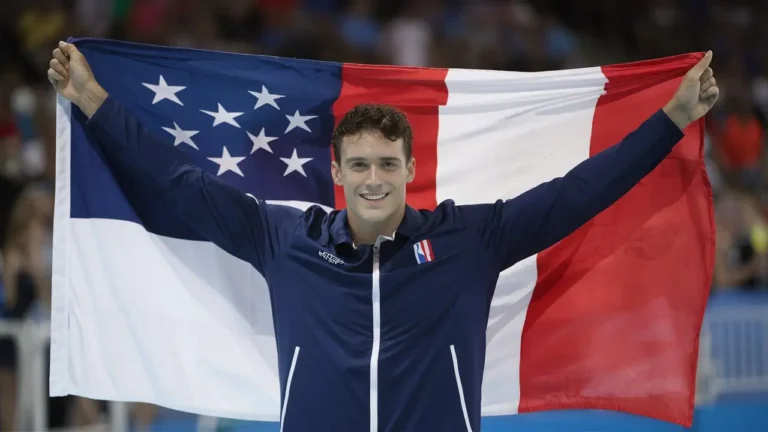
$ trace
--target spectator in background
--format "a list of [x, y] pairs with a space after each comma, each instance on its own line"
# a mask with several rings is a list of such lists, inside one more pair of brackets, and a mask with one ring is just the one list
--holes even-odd
[[23, 50], [37, 69], [46, 68], [50, 55], [50, 46], [63, 37], [65, 25], [69, 19], [69, 15], [61, 0], [30, 0], [18, 18], [17, 31], [21, 41]]
[[541, 29], [541, 36], [546, 42], [547, 69], [554, 70], [572, 67], [575, 63], [576, 41], [573, 34], [556, 19], [552, 15], [546, 14], [542, 16]]
[[430, 3], [422, 2], [408, 2], [401, 14], [389, 22], [382, 35], [381, 46], [383, 57], [388, 63], [405, 66], [428, 66], [432, 64], [432, 56], [434, 33], [427, 19]]
[[12, 207], [22, 188], [21, 168], [21, 135], [11, 108], [10, 95], [13, 89], [14, 82], [9, 72], [0, 73], [0, 248], [5, 242], [5, 237]]
[[11, 106], [11, 95], [16, 87], [21, 82], [20, 78], [16, 72], [12, 70], [5, 70], [0, 75], [0, 175], [13, 180], [21, 180], [23, 171], [21, 151], [22, 147], [22, 138], [20, 129]]
[[338, 25], [340, 35], [342, 40], [346, 43], [348, 47], [356, 51], [374, 51], [379, 43], [381, 30], [378, 22], [374, 14], [375, 1], [371, 0], [353, 0], [349, 2], [347, 10], [340, 15]]
[[727, 179], [736, 186], [756, 194], [761, 193], [764, 180], [763, 167], [765, 136], [765, 132], [747, 93], [737, 87], [732, 89], [726, 103], [728, 109], [721, 120], [714, 128], [715, 155]]
[[753, 82], [751, 90], [752, 92], [752, 96], [759, 111], [759, 113], [762, 118], [764, 123], [768, 123], [767, 118], [768, 120], [768, 67], [766, 67], [764, 72], [756, 78]]
[[767, 256], [768, 248], [768, 225], [755, 198], [747, 194], [730, 189], [723, 191], [719, 198], [716, 213], [716, 224], [717, 236], [714, 281], [715, 285], [721, 288], [732, 288], [755, 289], [761, 287], [768, 278]]
[[[47, 199], [43, 192], [28, 188], [18, 199], [13, 209], [8, 226], [5, 243], [2, 248], [4, 297], [2, 315], [3, 319], [22, 321], [29, 314], [36, 300], [44, 299], [46, 304], [50, 304], [50, 234], [52, 223], [46, 216]], [[0, 429], [5, 431], [18, 430], [15, 425], [18, 359], [18, 347], [11, 337], [0, 338]]]
[[255, 1], [251, 0], [234, 0], [221, 3], [216, 14], [217, 28], [220, 30], [219, 35], [222, 40], [232, 44], [242, 45], [245, 47], [258, 47], [262, 34], [262, 25], [263, 17]]

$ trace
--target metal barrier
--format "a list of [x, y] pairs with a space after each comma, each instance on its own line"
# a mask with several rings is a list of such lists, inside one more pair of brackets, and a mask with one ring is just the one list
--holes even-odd
[[[714, 385], [720, 393], [768, 392], [768, 305], [740, 305], [714, 308], [708, 310], [704, 324], [705, 333], [702, 335], [707, 339], [709, 360], [714, 368]], [[702, 350], [700, 357], [704, 355]]]
[[[43, 432], [48, 431], [48, 406], [47, 377], [49, 376], [47, 356], [50, 339], [50, 321], [34, 320], [16, 321], [0, 320], [0, 336], [10, 336], [15, 340], [17, 347], [18, 364], [17, 375], [17, 402], [16, 423], [20, 430], [31, 430]], [[110, 402], [110, 421], [109, 430], [116, 432], [128, 432], [128, 409], [127, 404], [120, 402]]]
[[[719, 394], [750, 392], [768, 392], [768, 305], [740, 306], [709, 308], [702, 329], [697, 379], [697, 405], [714, 401]], [[12, 336], [18, 345], [18, 391], [17, 418], [19, 427], [23, 430], [47, 431], [48, 407], [47, 382], [48, 372], [47, 355], [50, 337], [50, 321], [36, 321], [12, 322], [0, 320], [0, 336]], [[110, 432], [128, 432], [128, 404], [120, 402], [110, 402]], [[214, 418], [200, 416], [198, 426], [199, 431], [213, 430], [218, 420]]]
[[30, 321], [18, 322], [0, 321], [0, 336], [10, 336], [15, 340], [17, 347], [17, 398], [16, 424], [23, 430], [47, 430], [47, 397], [43, 380], [47, 375], [44, 349], [50, 336], [50, 324], [32, 322]]
[[712, 361], [711, 348], [711, 337], [706, 326], [704, 326], [701, 333], [699, 349], [699, 353], [697, 369], [697, 377], [695, 400], [695, 404], [698, 406], [710, 404], [716, 401], [719, 391], [715, 366]]

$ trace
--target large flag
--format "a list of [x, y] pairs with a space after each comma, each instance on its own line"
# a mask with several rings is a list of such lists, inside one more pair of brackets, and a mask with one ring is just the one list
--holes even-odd
[[[73, 40], [89, 61], [99, 82], [160, 138], [186, 151], [200, 167], [249, 193], [279, 205], [344, 208], [343, 194], [330, 180], [330, 133], [345, 111], [360, 102], [390, 103], [405, 110], [414, 128], [417, 174], [407, 193], [410, 205], [429, 209], [447, 198], [464, 205], [511, 198], [542, 182], [561, 176], [580, 162], [614, 144], [669, 100], [685, 72], [703, 56], [699, 53], [627, 64], [533, 73], [478, 70], [368, 66], [162, 47], [92, 39]], [[57, 122], [57, 171], [50, 393], [119, 401], [140, 401], [212, 416], [278, 422], [280, 398], [271, 305], [265, 280], [252, 267], [206, 241], [170, 213], [148, 179], [130, 177], [107, 163], [88, 133], [81, 111], [59, 98]], [[627, 412], [687, 425], [692, 421], [698, 342], [713, 266], [714, 234], [711, 195], [703, 163], [703, 121], [692, 124], [671, 155], [625, 197], [563, 241], [503, 272], [498, 282], [487, 328], [487, 353], [481, 413], [486, 416], [559, 409], [603, 409]]]

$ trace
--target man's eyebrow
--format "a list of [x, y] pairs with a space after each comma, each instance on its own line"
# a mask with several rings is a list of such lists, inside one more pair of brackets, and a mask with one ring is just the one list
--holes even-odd
[[[353, 162], [366, 161], [370, 160], [368, 158], [357, 156], [359, 157], [349, 157], [344, 161], [348, 163]], [[376, 159], [379, 160], [389, 162], [399, 162], [401, 158], [391, 156], [387, 156], [385, 157], [381, 157]]]
[[350, 158], [346, 158], [344, 161], [345, 164], [350, 164], [358, 162], [366, 162], [367, 160], [366, 158], [362, 157], [348, 157]]

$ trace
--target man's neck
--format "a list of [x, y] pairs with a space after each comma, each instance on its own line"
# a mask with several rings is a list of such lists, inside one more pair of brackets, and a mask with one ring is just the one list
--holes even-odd
[[366, 244], [374, 244], [380, 236], [390, 237], [394, 234], [404, 217], [405, 211], [405, 206], [389, 218], [376, 224], [368, 224], [358, 219], [355, 215], [350, 212], [348, 218], [349, 227], [354, 245], [358, 246]]

